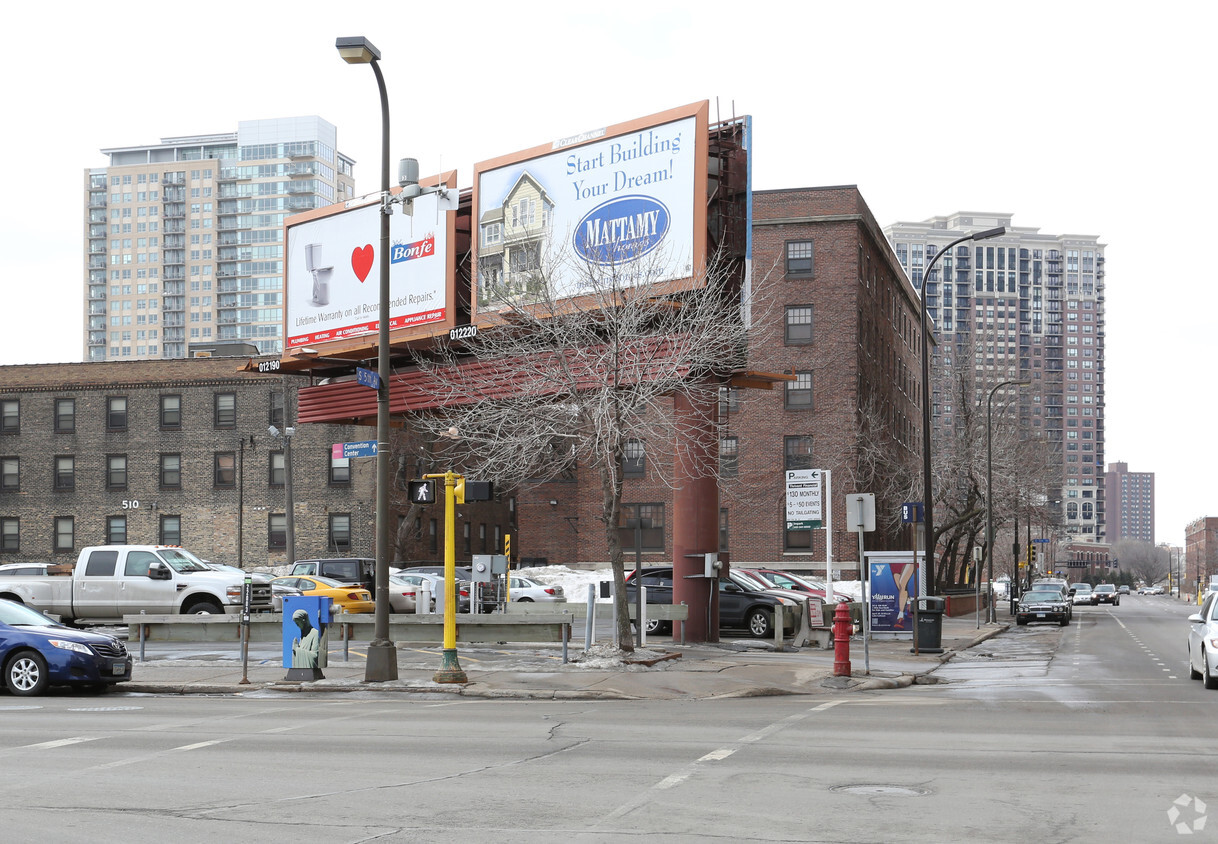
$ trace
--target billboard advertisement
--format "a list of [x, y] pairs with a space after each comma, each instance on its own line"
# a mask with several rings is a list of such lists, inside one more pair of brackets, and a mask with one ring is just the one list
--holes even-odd
[[[380, 261], [380, 204], [376, 203], [354, 208], [316, 212], [289, 219], [286, 224], [286, 305], [285, 350], [376, 335], [378, 329]], [[453, 317], [449, 293], [453, 261], [451, 238], [453, 202], [433, 193], [414, 198], [410, 216], [396, 207], [390, 218], [390, 331], [437, 325]]]
[[703, 102], [626, 123], [556, 140], [547, 145], [475, 166], [476, 274], [474, 295], [477, 310], [494, 310], [506, 298], [526, 292], [540, 265], [556, 299], [576, 296], [588, 288], [588, 279], [608, 270], [628, 277], [641, 266], [639, 281], [660, 282], [692, 278], [701, 264], [705, 247], [706, 209], [707, 103]]

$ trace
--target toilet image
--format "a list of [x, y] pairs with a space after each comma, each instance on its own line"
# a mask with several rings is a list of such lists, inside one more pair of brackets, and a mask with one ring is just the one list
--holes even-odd
[[310, 243], [305, 245], [305, 255], [306, 269], [311, 273], [313, 280], [313, 291], [310, 303], [315, 306], [329, 305], [330, 293], [330, 279], [333, 269], [331, 265], [324, 265], [322, 254], [322, 243]]

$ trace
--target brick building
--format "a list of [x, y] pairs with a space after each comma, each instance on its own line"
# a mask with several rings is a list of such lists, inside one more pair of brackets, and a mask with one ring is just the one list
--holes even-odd
[[[851, 491], [873, 491], [870, 479], [860, 477], [858, 411], [867, 407], [878, 421], [887, 447], [913, 467], [920, 465], [920, 355], [917, 297], [856, 186], [759, 191], [753, 194], [753, 267], [762, 295], [770, 299], [755, 309], [769, 318], [755, 326], [747, 369], [793, 373], [796, 379], [769, 390], [725, 391], [721, 415], [720, 549], [737, 565], [780, 564], [783, 568], [823, 571], [827, 551], [825, 529], [785, 531], [785, 468], [831, 470], [835, 568], [850, 578], [857, 567], [857, 536], [846, 529], [843, 496]], [[520, 558], [593, 566], [609, 559], [601, 523], [601, 492], [596, 473], [582, 472], [519, 495]], [[650, 527], [640, 528], [642, 563], [664, 565], [672, 562], [672, 493], [664, 481], [671, 476], [671, 445], [635, 442], [629, 447], [624, 468], [623, 519], [642, 517]], [[890, 524], [866, 536], [868, 550], [908, 548], [908, 538]], [[636, 558], [636, 531], [623, 524], [620, 536], [628, 562]], [[877, 500], [877, 512], [897, 513], [901, 501]]]
[[[207, 559], [248, 566], [287, 564], [285, 457], [282, 439], [268, 433], [272, 425], [282, 432], [294, 416], [296, 390], [306, 380], [238, 371], [245, 359], [217, 358], [0, 366], [0, 562], [74, 558], [81, 547], [109, 542], [182, 544]], [[291, 449], [296, 557], [374, 556], [375, 468], [373, 459], [333, 459], [332, 443], [374, 439], [374, 429], [356, 425], [315, 424], [292, 427]], [[394, 498], [398, 530], [392, 560], [432, 561], [443, 557], [438, 514], [410, 513]], [[457, 554], [481, 553], [510, 529], [510, 502], [467, 507]], [[394, 434], [399, 478], [432, 469], [423, 452], [400, 431]], [[395, 483], [395, 495], [403, 496], [404, 484]]]
[[1185, 547], [1185, 570], [1183, 576], [1184, 585], [1194, 589], [1198, 583], [1203, 589], [1209, 582], [1210, 576], [1218, 573], [1218, 517], [1201, 517], [1191, 522], [1186, 526]]

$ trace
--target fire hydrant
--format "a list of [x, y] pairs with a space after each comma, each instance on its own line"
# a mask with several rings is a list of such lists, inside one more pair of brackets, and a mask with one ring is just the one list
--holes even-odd
[[844, 601], [837, 604], [834, 616], [833, 628], [834, 650], [834, 676], [851, 676], [850, 649], [850, 639], [853, 629], [853, 624], [848, 603]]

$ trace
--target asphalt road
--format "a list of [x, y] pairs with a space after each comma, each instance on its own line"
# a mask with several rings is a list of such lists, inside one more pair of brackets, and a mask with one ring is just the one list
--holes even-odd
[[1218, 760], [1209, 745], [1218, 695], [1189, 680], [1185, 659], [1186, 606], [1160, 597], [1129, 597], [1118, 607], [1080, 608], [1072, 626], [1014, 628], [938, 671], [946, 682], [887, 691], [706, 701], [580, 702], [393, 698], [373, 692], [331, 695], [265, 693], [241, 698], [157, 697], [119, 693], [98, 698], [60, 693], [33, 701], [0, 696], [0, 811], [7, 840], [164, 842], [209, 840], [310, 841], [616, 841], [633, 838], [690, 841], [1179, 841], [1173, 822], [1189, 825], [1192, 840], [1218, 839], [1218, 823], [1195, 828], [1218, 808]]

